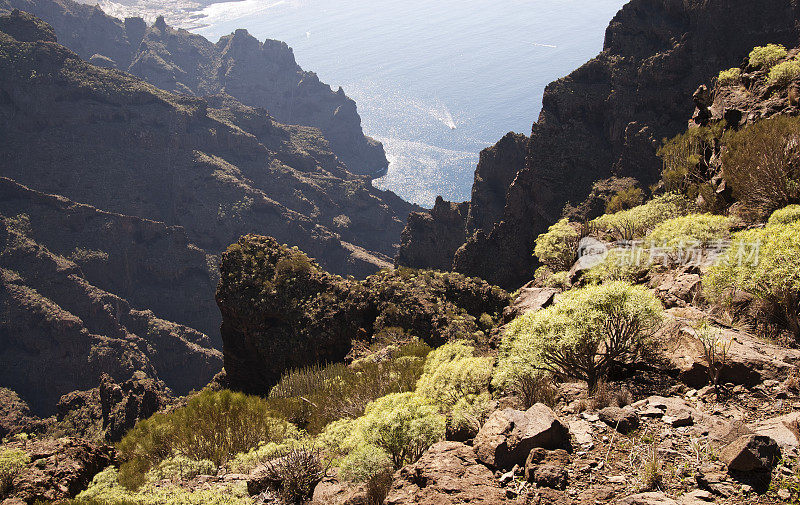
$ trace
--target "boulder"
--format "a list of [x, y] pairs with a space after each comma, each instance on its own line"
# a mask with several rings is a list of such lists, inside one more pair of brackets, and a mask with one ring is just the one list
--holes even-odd
[[777, 442], [779, 446], [786, 447], [796, 447], [800, 446], [800, 412], [794, 412], [792, 413], [758, 422], [750, 426], [754, 433], [758, 435], [768, 436]]
[[393, 482], [384, 504], [389, 505], [458, 505], [462, 504], [479, 505], [500, 505], [508, 503], [505, 493], [498, 484], [492, 471], [478, 461], [472, 448], [462, 443], [448, 441], [435, 444], [414, 464], [408, 465], [395, 473]]
[[682, 273], [677, 275], [670, 275], [665, 277], [656, 288], [656, 294], [663, 302], [666, 307], [683, 307], [692, 302], [699, 293], [701, 282], [701, 276], [691, 273]]
[[124, 434], [134, 426], [138, 420], [147, 418], [162, 409], [173, 403], [171, 392], [162, 382], [147, 377], [140, 372], [135, 372], [133, 378], [118, 384], [107, 374], [102, 375], [99, 390], [100, 402], [102, 410], [103, 427], [106, 432], [106, 441], [115, 442], [121, 440]]
[[27, 453], [30, 459], [29, 465], [14, 478], [11, 489], [7, 493], [8, 498], [21, 500], [27, 503], [32, 503], [38, 500], [47, 501], [57, 501], [73, 498], [88, 486], [95, 475], [115, 461], [115, 450], [108, 445], [93, 443], [85, 440], [73, 438], [63, 438], [57, 440], [49, 439], [9, 445], [9, 447], [19, 448]]
[[367, 493], [367, 488], [365, 484], [351, 485], [343, 482], [334, 474], [324, 479], [315, 487], [310, 505], [366, 505], [369, 503]]
[[745, 435], [723, 448], [720, 454], [720, 460], [727, 465], [729, 471], [744, 472], [769, 471], [780, 458], [780, 450], [777, 443], [771, 437], [760, 435]]
[[503, 321], [510, 321], [517, 317], [529, 312], [534, 312], [546, 308], [552, 304], [556, 296], [561, 290], [554, 288], [522, 287], [518, 295], [512, 304], [504, 309], [503, 316]]
[[636, 411], [631, 408], [622, 408], [610, 406], [603, 409], [598, 412], [599, 419], [623, 434], [628, 433], [639, 427], [639, 417]]
[[537, 448], [532, 450], [529, 454], [525, 464], [525, 479], [529, 482], [534, 483], [540, 487], [546, 487], [564, 490], [568, 482], [569, 476], [566, 468], [570, 463], [570, 456], [564, 449], [548, 450]]
[[491, 467], [507, 469], [517, 464], [523, 465], [531, 450], [535, 448], [555, 449], [569, 446], [569, 429], [545, 404], [536, 404], [525, 412], [508, 408], [494, 412], [478, 433], [473, 442], [478, 459]]

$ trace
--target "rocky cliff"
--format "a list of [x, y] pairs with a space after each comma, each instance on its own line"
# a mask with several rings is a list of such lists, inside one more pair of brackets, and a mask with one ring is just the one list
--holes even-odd
[[[578, 204], [588, 196], [594, 182], [611, 176], [635, 177], [645, 186], [655, 181], [662, 166], [654, 153], [663, 138], [682, 133], [693, 108], [691, 93], [723, 68], [737, 66], [754, 46], [775, 42], [794, 47], [800, 35], [800, 7], [795, 0], [756, 2], [748, 0], [633, 0], [618, 13], [607, 29], [603, 52], [568, 76], [546, 86], [542, 110], [527, 142], [525, 162], [512, 178], [502, 170], [494, 187], [502, 186], [501, 181], [512, 179], [505, 192], [489, 191], [485, 183], [476, 183], [470, 207], [504, 208], [501, 214], [491, 222], [481, 221], [453, 257], [452, 268], [469, 275], [476, 275], [507, 288], [517, 288], [530, 278], [535, 267], [533, 240], [560, 216], [567, 203]], [[508, 160], [516, 159], [517, 145], [504, 139], [494, 149], [509, 150]], [[421, 256], [411, 251], [416, 245], [406, 243], [404, 258]], [[429, 241], [418, 239], [421, 248], [426, 248]]]
[[140, 18], [129, 18], [122, 21], [107, 15], [98, 7], [66, 0], [0, 0], [0, 9], [18, 9], [31, 13], [52, 25], [60, 42], [84, 59], [98, 65], [123, 70], [143, 79], [164, 90], [200, 96], [225, 93], [250, 106], [264, 108], [279, 122], [315, 127], [322, 131], [334, 152], [352, 173], [377, 177], [385, 174], [388, 164], [381, 144], [363, 134], [355, 102], [346, 96], [343, 90], [334, 91], [313, 73], [305, 71], [296, 64], [292, 50], [285, 43], [272, 40], [259, 42], [244, 29], [222, 38], [215, 44], [201, 36], [171, 28], [160, 18], [150, 27]]

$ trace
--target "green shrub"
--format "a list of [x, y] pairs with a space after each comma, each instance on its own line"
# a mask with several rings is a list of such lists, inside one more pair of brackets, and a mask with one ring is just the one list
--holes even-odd
[[727, 86], [736, 85], [741, 82], [741, 68], [734, 67], [720, 72], [717, 79], [717, 84], [721, 86]]
[[800, 77], [800, 61], [796, 60], [789, 60], [775, 65], [770, 71], [767, 78], [769, 83], [784, 86], [788, 84], [792, 81]]
[[438, 405], [448, 409], [461, 399], [476, 396], [488, 390], [491, 379], [493, 364], [493, 358], [474, 357], [474, 348], [462, 342], [455, 342], [446, 344], [430, 353], [425, 365], [425, 371], [417, 383], [416, 392], [432, 401]]
[[601, 285], [588, 287], [567, 292], [556, 304], [546, 309], [521, 316], [508, 325], [500, 350], [498, 365], [493, 380], [496, 387], [507, 391], [512, 389], [519, 377], [546, 372], [585, 380], [593, 390], [598, 380], [606, 378], [613, 363], [628, 361], [636, 356], [645, 340], [655, 329], [662, 317], [663, 308], [657, 298], [645, 288], [617, 281]]
[[522, 402], [526, 410], [538, 403], [542, 403], [552, 408], [556, 406], [559, 395], [559, 390], [554, 384], [554, 379], [552, 374], [535, 371], [518, 373], [514, 375], [511, 383], [506, 388], [508, 392], [517, 396]]
[[759, 68], [768, 68], [787, 56], [787, 50], [783, 45], [773, 44], [769, 44], [764, 46], [755, 47], [749, 55], [749, 62], [751, 66]]
[[584, 272], [584, 279], [591, 284], [600, 284], [611, 281], [625, 281], [631, 283], [637, 283], [647, 275], [650, 270], [651, 263], [650, 252], [642, 246], [632, 249], [616, 248], [609, 250], [601, 262]]
[[144, 476], [151, 467], [172, 456], [181, 455], [194, 460], [209, 460], [218, 467], [232, 459], [236, 454], [247, 451], [263, 443], [282, 441], [287, 438], [296, 438], [300, 435], [293, 426], [284, 420], [275, 417], [267, 402], [260, 398], [224, 390], [215, 392], [205, 391], [195, 396], [184, 406], [166, 414], [160, 413], [139, 422], [125, 436], [118, 445], [119, 452], [125, 462], [120, 469], [121, 482], [134, 489], [144, 482]]
[[647, 237], [647, 246], [658, 249], [659, 257], [654, 259], [663, 259], [672, 262], [686, 262], [699, 260], [708, 248], [717, 247], [721, 252], [723, 241], [730, 237], [731, 219], [724, 216], [709, 214], [691, 214], [668, 220], [658, 225]]
[[724, 149], [722, 157], [723, 175], [733, 192], [734, 197], [742, 202], [745, 206], [766, 216], [775, 210], [800, 201], [800, 163], [797, 158], [796, 147], [800, 141], [800, 119], [796, 117], [778, 116], [758, 122], [737, 131], [728, 131], [723, 138]]
[[96, 475], [88, 488], [79, 494], [74, 501], [70, 500], [65, 503], [72, 505], [204, 505], [252, 505], [252, 500], [247, 493], [245, 484], [212, 490], [187, 491], [177, 486], [157, 487], [147, 485], [136, 491], [130, 491], [119, 484], [117, 470], [113, 467], [109, 467]]
[[774, 224], [764, 228], [744, 231], [734, 235], [730, 248], [708, 272], [703, 283], [705, 294], [710, 300], [725, 305], [737, 290], [747, 292], [767, 302], [781, 311], [788, 327], [799, 341], [800, 339], [800, 275], [800, 221], [784, 225]]
[[413, 342], [402, 346], [387, 360], [379, 361], [361, 360], [349, 366], [340, 363], [323, 366], [318, 365], [286, 372], [277, 385], [271, 390], [268, 401], [274, 410], [284, 415], [287, 419], [313, 434], [319, 433], [327, 424], [343, 417], [360, 417], [368, 403], [387, 394], [412, 391], [421, 375], [426, 356], [430, 349], [425, 343]]
[[446, 426], [445, 418], [439, 412], [438, 408], [427, 399], [414, 393], [395, 393], [378, 399], [368, 405], [359, 425], [366, 443], [371, 444], [384, 450], [391, 456], [394, 467], [398, 469], [404, 465], [416, 461], [428, 447], [444, 438]]
[[800, 205], [791, 205], [775, 211], [770, 217], [767, 223], [768, 226], [777, 225], [784, 225], [793, 223], [800, 220]]
[[385, 471], [393, 469], [393, 464], [390, 455], [384, 450], [375, 446], [366, 444], [363, 444], [357, 447], [344, 458], [341, 463], [339, 476], [345, 480], [352, 482], [366, 482]]
[[644, 200], [644, 194], [643, 190], [634, 186], [618, 190], [608, 201], [605, 209], [605, 213], [610, 214], [625, 210], [641, 205]]
[[544, 280], [543, 285], [546, 287], [562, 289], [564, 290], [569, 289], [570, 285], [570, 277], [568, 271], [561, 271], [550, 275]]
[[716, 152], [719, 141], [723, 137], [724, 121], [718, 121], [702, 127], [692, 128], [682, 134], [678, 135], [667, 141], [660, 147], [657, 153], [663, 164], [661, 176], [664, 187], [668, 192], [674, 192], [684, 195], [689, 201], [696, 202], [700, 200], [704, 209], [717, 210], [723, 203], [716, 193], [716, 188], [709, 182], [709, 162]]
[[13, 480], [27, 465], [30, 461], [29, 457], [23, 450], [12, 448], [0, 448], [0, 498], [10, 489]]
[[535, 241], [535, 245], [534, 254], [542, 264], [546, 265], [555, 271], [569, 270], [577, 258], [580, 235], [576, 228], [565, 218], [550, 227], [546, 233], [539, 235]]
[[152, 469], [149, 476], [150, 480], [160, 480], [164, 479], [175, 480], [188, 480], [200, 475], [207, 475], [216, 474], [216, 468], [213, 462], [209, 460], [195, 460], [179, 455], [161, 461], [158, 466]]
[[448, 415], [448, 424], [451, 433], [457, 433], [466, 438], [473, 438], [478, 432], [488, 418], [492, 410], [492, 398], [489, 392], [485, 391], [480, 394], [459, 398], [450, 409]]
[[281, 442], [271, 442], [262, 444], [255, 448], [248, 451], [237, 454], [227, 465], [227, 469], [233, 473], [249, 473], [254, 469], [267, 461], [275, 458], [280, 454], [304, 444], [305, 440], [301, 439], [288, 438]]
[[643, 205], [613, 214], [606, 214], [594, 220], [590, 224], [594, 230], [604, 233], [609, 233], [619, 240], [631, 240], [642, 237], [660, 223], [667, 220], [688, 213], [689, 203], [683, 196], [673, 193], [669, 193], [654, 198]]

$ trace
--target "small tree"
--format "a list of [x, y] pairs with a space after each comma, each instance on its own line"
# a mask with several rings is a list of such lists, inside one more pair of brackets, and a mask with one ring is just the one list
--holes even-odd
[[759, 68], [768, 68], [787, 56], [787, 50], [783, 45], [775, 44], [768, 44], [765, 46], [759, 46], [754, 48], [749, 55], [749, 62], [751, 66]]
[[556, 304], [546, 309], [521, 316], [509, 324], [500, 351], [500, 358], [493, 382], [498, 388], [511, 389], [519, 376], [524, 374], [548, 372], [585, 380], [592, 391], [599, 380], [605, 379], [614, 363], [627, 362], [637, 356], [645, 340], [656, 328], [662, 317], [663, 308], [657, 298], [644, 287], [631, 285], [625, 282], [617, 281], [597, 286], [591, 286], [569, 292]]
[[427, 448], [445, 437], [445, 417], [440, 414], [438, 408], [427, 399], [414, 393], [394, 393], [378, 399], [367, 406], [365, 414], [358, 422], [366, 442], [384, 450], [390, 455], [395, 469], [417, 460]]
[[571, 225], [565, 217], [550, 227], [546, 233], [539, 235], [536, 240], [534, 254], [542, 264], [546, 265], [556, 272], [569, 270], [577, 258], [578, 248], [580, 240], [580, 235], [575, 226]]
[[717, 263], [710, 268], [704, 280], [704, 290], [707, 297], [711, 300], [721, 304], [728, 303], [734, 293], [739, 290], [752, 294], [777, 308], [782, 314], [788, 327], [799, 342], [800, 340], [800, 222], [793, 222], [789, 224], [774, 224], [761, 229], [748, 230], [735, 234], [730, 247]]

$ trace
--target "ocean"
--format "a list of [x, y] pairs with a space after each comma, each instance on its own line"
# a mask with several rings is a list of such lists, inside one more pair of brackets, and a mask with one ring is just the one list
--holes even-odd
[[430, 207], [438, 194], [451, 201], [468, 200], [479, 152], [510, 131], [528, 134], [539, 113], [544, 87], [550, 82], [571, 72], [601, 51], [606, 26], [625, 1], [615, 0], [245, 0], [208, 5], [202, 10], [204, 26], [193, 30], [214, 41], [240, 27], [260, 39], [270, 38], [286, 41], [292, 48], [299, 64], [336, 89], [339, 85], [356, 101], [365, 132], [384, 143], [390, 165], [387, 175], [373, 182], [379, 188], [391, 190], [407, 200]]

